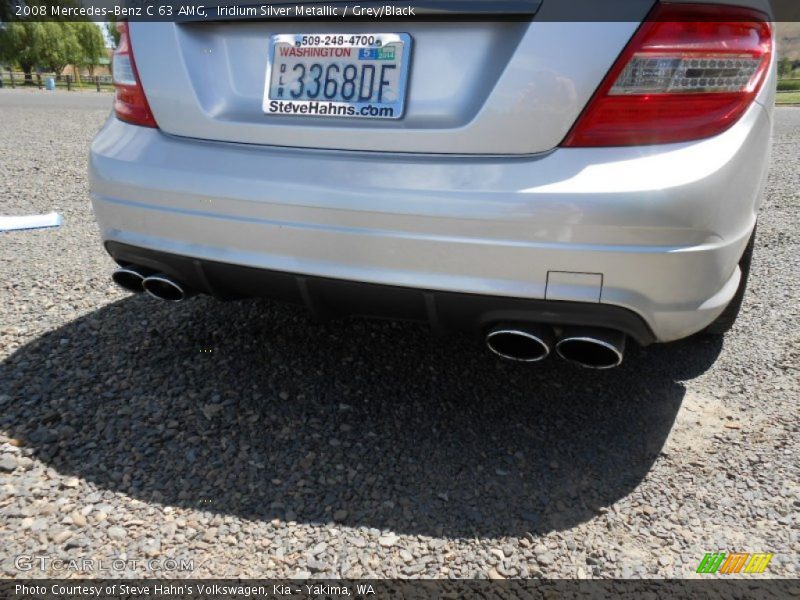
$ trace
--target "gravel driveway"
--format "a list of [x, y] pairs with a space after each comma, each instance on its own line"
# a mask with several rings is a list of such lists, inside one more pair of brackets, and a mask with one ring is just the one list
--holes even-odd
[[[554, 359], [534, 367], [497, 361], [478, 340], [465, 337], [433, 338], [423, 325], [358, 320], [315, 325], [301, 309], [257, 300], [226, 304], [200, 297], [175, 306], [122, 292], [109, 281], [112, 263], [102, 249], [87, 195], [86, 162], [88, 143], [107, 115], [111, 95], [0, 90], [0, 213], [61, 212], [65, 219], [59, 230], [0, 233], [0, 574], [27, 577], [65, 572], [15, 569], [16, 555], [124, 560], [128, 576], [184, 576], [513, 577], [691, 577], [706, 551], [775, 552], [765, 576], [798, 576], [800, 486], [798, 474], [800, 239], [800, 109], [778, 109], [773, 163], [753, 267], [754, 275], [740, 324], [723, 342], [700, 338], [669, 345], [630, 349], [623, 367], [609, 372], [584, 371]], [[168, 558], [194, 562], [194, 572], [176, 570]], [[82, 574], [120, 575], [105, 568]]]

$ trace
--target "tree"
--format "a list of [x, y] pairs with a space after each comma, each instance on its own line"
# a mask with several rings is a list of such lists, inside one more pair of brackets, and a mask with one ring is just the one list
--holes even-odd
[[11, 2], [8, 2], [0, 0], [0, 29], [2, 29], [2, 23], [8, 22], [14, 20], [14, 8]]
[[76, 23], [66, 22], [47, 22], [42, 24], [45, 29], [47, 40], [38, 62], [42, 66], [58, 75], [70, 64], [80, 64], [83, 58], [81, 46], [76, 33]]
[[105, 41], [99, 27], [93, 22], [86, 21], [72, 24], [82, 53], [82, 59], [76, 63], [82, 66], [86, 66], [93, 77], [94, 74], [94, 67], [98, 64], [98, 60], [105, 55]]
[[120, 33], [117, 29], [117, 20], [113, 15], [109, 15], [109, 20], [106, 24], [106, 31], [108, 36], [112, 41], [115, 49], [119, 44], [120, 37]]
[[0, 31], [0, 59], [19, 65], [25, 74], [26, 83], [32, 81], [32, 71], [37, 67], [42, 67], [59, 74], [68, 64], [82, 64], [84, 54], [77, 36], [77, 23], [59, 22], [46, 22], [16, 21], [4, 24]]
[[36, 22], [12, 22], [4, 24], [0, 31], [0, 59], [19, 66], [24, 71], [26, 83], [32, 79], [32, 71], [39, 63], [47, 43], [47, 36], [44, 30], [44, 24]]
[[779, 61], [778, 66], [778, 70], [779, 76], [783, 78], [788, 76], [793, 72], [793, 66], [792, 61], [790, 61], [788, 57], [784, 56]]

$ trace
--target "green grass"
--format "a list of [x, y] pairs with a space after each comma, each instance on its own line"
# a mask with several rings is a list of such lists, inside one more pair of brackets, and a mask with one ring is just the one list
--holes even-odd
[[776, 101], [776, 105], [788, 105], [795, 104], [800, 105], [800, 91], [796, 92], [781, 92], [777, 94]]
[[777, 87], [778, 91], [800, 91], [800, 79], [783, 79], [778, 81]]

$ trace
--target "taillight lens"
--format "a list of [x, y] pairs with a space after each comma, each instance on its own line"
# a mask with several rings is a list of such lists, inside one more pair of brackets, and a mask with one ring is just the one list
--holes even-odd
[[112, 68], [114, 85], [116, 90], [114, 106], [116, 115], [119, 119], [133, 124], [151, 127], [158, 127], [149, 106], [137, 72], [129, 35], [127, 22], [119, 22], [116, 27], [120, 33], [119, 44], [113, 56]]
[[709, 137], [725, 131], [737, 121], [753, 101], [765, 79], [772, 57], [772, 31], [766, 15], [754, 10], [730, 6], [664, 3], [658, 5], [630, 42], [565, 140], [564, 145], [573, 147], [624, 146], [679, 142]]

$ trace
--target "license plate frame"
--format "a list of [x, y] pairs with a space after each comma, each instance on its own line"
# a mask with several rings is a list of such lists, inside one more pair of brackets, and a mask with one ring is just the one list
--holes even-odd
[[[263, 113], [270, 116], [293, 116], [384, 120], [395, 120], [403, 118], [405, 113], [412, 53], [413, 38], [407, 33], [321, 33], [295, 33], [291, 34], [275, 34], [270, 36], [262, 106]], [[365, 90], [366, 64], [374, 67], [369, 89], [370, 95], [366, 101], [344, 98], [338, 79], [333, 97], [325, 96], [332, 86], [326, 84], [324, 92], [320, 94], [318, 78], [312, 78], [317, 93], [317, 97], [302, 97], [310, 95], [310, 90], [306, 90], [305, 83], [307, 69], [303, 60], [305, 56], [292, 56], [287, 58], [295, 58], [294, 65], [303, 64], [303, 88], [295, 70], [292, 75], [296, 78], [288, 81], [279, 79], [288, 75], [288, 69], [281, 72], [280, 67], [287, 64], [286, 56], [278, 56], [278, 48], [287, 46], [305, 52], [321, 50], [321, 55], [331, 51], [332, 56], [322, 56], [318, 58], [346, 58], [345, 65], [362, 65], [358, 93], [362, 98]], [[375, 73], [380, 71], [382, 80], [387, 71], [395, 86], [383, 86], [383, 82], [379, 81], [379, 96], [375, 97]], [[398, 73], [383, 69], [383, 65], [394, 65]], [[349, 49], [349, 55], [342, 57], [336, 53], [344, 53], [342, 49]], [[398, 45], [401, 53], [398, 59], [397, 52]], [[343, 74], [341, 67], [337, 75]], [[293, 97], [298, 91], [301, 96]], [[354, 95], [357, 86], [353, 84]], [[385, 92], [390, 99], [383, 97]], [[388, 58], [390, 51], [393, 58]], [[284, 97], [279, 97], [280, 90]], [[276, 64], [278, 58], [282, 61]]]

